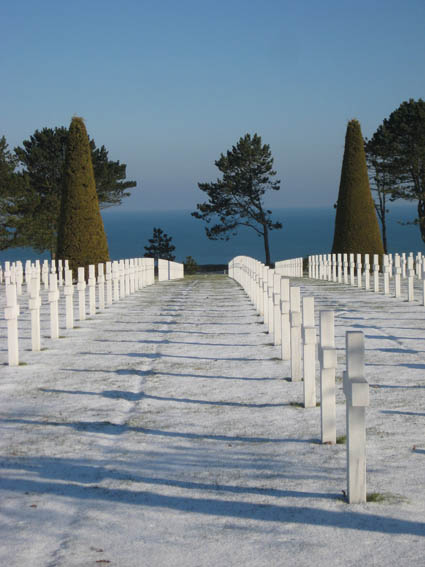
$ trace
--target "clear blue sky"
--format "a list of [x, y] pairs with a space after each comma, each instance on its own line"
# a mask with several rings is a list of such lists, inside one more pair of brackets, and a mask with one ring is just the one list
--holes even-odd
[[175, 209], [192, 208], [205, 197], [196, 186], [198, 181], [214, 181], [218, 173], [213, 162], [247, 132], [257, 132], [271, 148], [282, 189], [269, 200], [271, 207], [331, 206], [337, 197], [346, 123], [354, 117], [360, 121], [364, 136], [370, 137], [382, 120], [408, 98], [425, 98], [425, 0], [298, 0], [221, 0], [83, 1], [43, 0], [39, 2], [27, 1], [3, 4], [0, 26], [1, 88], [1, 131], [11, 147], [19, 145], [38, 128], [68, 125], [73, 114], [84, 116], [89, 135], [109, 150], [110, 158], [126, 163], [128, 176], [139, 184], [123, 207], [135, 209]]

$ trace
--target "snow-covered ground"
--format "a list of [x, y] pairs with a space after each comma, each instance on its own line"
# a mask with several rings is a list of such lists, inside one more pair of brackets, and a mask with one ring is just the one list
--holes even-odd
[[[163, 566], [387, 566], [423, 565], [425, 554], [425, 307], [340, 285], [309, 280], [292, 280], [307, 295], [315, 295], [316, 310], [335, 309], [338, 355], [337, 436], [345, 434], [345, 405], [340, 378], [345, 364], [345, 331], [359, 329], [365, 332], [367, 378], [371, 386], [371, 403], [367, 411], [367, 490], [385, 495], [383, 501], [349, 506], [341, 496], [346, 487], [346, 446], [320, 445], [320, 408], [304, 410], [295, 404], [302, 401], [302, 383], [288, 382], [289, 364], [278, 359], [281, 348], [274, 346], [242, 289], [226, 276], [197, 277], [154, 285], [124, 299], [69, 331], [61, 330], [61, 340], [43, 339], [43, 352], [31, 353], [28, 313], [23, 307], [20, 323], [22, 366], [7, 367], [6, 322], [0, 319], [0, 563], [2, 567]], [[43, 308], [42, 335], [50, 334], [47, 308]]]

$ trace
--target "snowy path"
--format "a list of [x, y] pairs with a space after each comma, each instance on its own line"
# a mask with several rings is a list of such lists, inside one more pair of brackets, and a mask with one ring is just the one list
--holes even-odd
[[[294, 404], [302, 400], [302, 384], [288, 383], [289, 365], [278, 359], [279, 347], [274, 347], [242, 290], [226, 277], [210, 276], [157, 284], [123, 300], [71, 331], [61, 331], [65, 338], [44, 343], [48, 350], [36, 354], [24, 349], [20, 358], [28, 365], [0, 370], [0, 566], [66, 567], [100, 565], [132, 566], [295, 565], [420, 565], [425, 555], [425, 308], [340, 285], [302, 280], [302, 294], [314, 294], [317, 308], [335, 308], [339, 370], [343, 370], [345, 330], [358, 329], [366, 333], [367, 377], [371, 385], [371, 407], [367, 410], [368, 440], [368, 492], [389, 493], [384, 502], [349, 506], [340, 498], [345, 487], [345, 445], [320, 446], [320, 409], [303, 410]], [[337, 415], [338, 435], [345, 433], [345, 406], [339, 382]], [[6, 361], [5, 321], [0, 321], [0, 362]]]

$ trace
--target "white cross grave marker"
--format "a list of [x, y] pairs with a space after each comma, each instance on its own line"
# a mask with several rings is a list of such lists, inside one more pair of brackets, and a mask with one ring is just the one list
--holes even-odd
[[364, 336], [362, 332], [346, 332], [346, 370], [343, 375], [344, 393], [346, 397], [346, 422], [347, 444], [347, 494], [349, 503], [366, 503], [366, 440], [365, 409], [369, 404], [369, 386], [364, 376]]
[[316, 346], [316, 332], [314, 318], [314, 297], [304, 297], [302, 302], [303, 312], [303, 349], [304, 371], [304, 408], [316, 407], [316, 395], [315, 372], [316, 354], [315, 356]]
[[334, 333], [334, 311], [320, 311], [320, 344], [319, 348], [320, 372], [321, 413], [321, 442], [325, 443], [336, 444], [336, 406], [335, 383], [335, 373], [337, 362]]

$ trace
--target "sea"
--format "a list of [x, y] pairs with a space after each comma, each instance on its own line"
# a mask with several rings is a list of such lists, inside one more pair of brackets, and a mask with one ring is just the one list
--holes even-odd
[[[114, 208], [102, 211], [111, 259], [142, 257], [152, 235], [154, 227], [158, 227], [171, 237], [175, 250], [176, 261], [183, 262], [187, 256], [192, 256], [198, 264], [225, 264], [238, 255], [247, 255], [264, 262], [265, 257], [263, 240], [252, 229], [242, 228], [227, 241], [213, 241], [206, 238], [204, 222], [191, 216], [191, 210], [159, 211], [133, 211]], [[335, 217], [335, 210], [332, 206], [325, 208], [300, 208], [274, 209], [272, 219], [281, 222], [284, 227], [280, 230], [273, 230], [270, 234], [270, 246], [272, 262], [295, 257], [329, 253], [332, 245]], [[407, 205], [391, 207], [387, 221], [388, 243], [388, 252], [393, 253], [425, 251], [418, 227], [407, 223], [415, 218], [415, 207]], [[41, 254], [29, 248], [17, 248], [0, 251], [0, 262], [18, 260], [22, 261], [49, 258], [48, 252]]]

